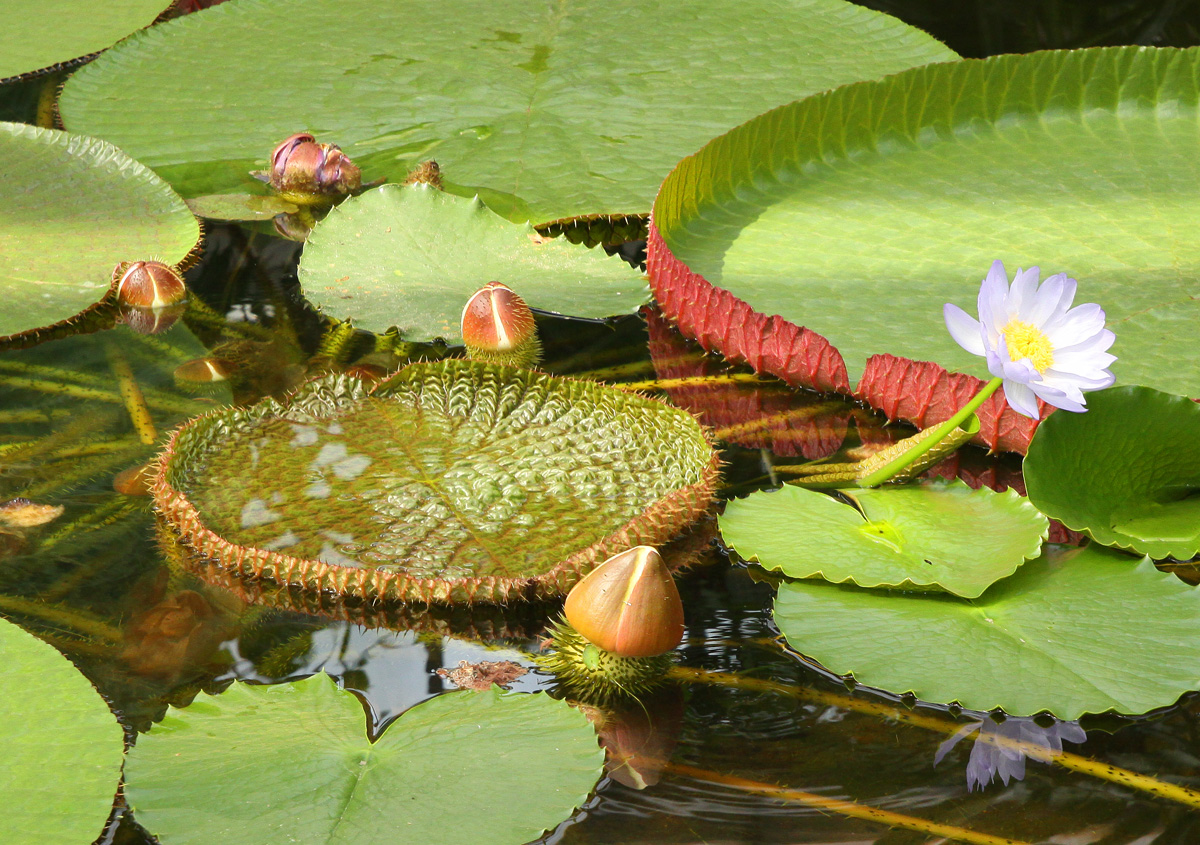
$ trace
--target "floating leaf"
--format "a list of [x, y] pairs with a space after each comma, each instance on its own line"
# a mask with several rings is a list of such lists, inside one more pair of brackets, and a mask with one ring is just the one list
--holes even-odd
[[105, 703], [87, 679], [57, 650], [10, 622], [0, 618], [0, 730], [5, 759], [0, 771], [0, 783], [7, 805], [0, 817], [0, 842], [91, 842], [102, 830], [119, 783], [124, 746], [123, 731]]
[[233, 221], [249, 221], [268, 220], [279, 214], [290, 214], [298, 211], [300, 207], [276, 195], [246, 194], [222, 194], [197, 197], [187, 201], [188, 208], [197, 216], [210, 219]]
[[780, 585], [773, 616], [791, 646], [839, 674], [852, 673], [859, 683], [900, 693], [911, 692], [924, 702], [958, 702], [965, 708], [984, 711], [999, 707], [1011, 715], [1026, 716], [1045, 710], [1071, 721], [1086, 713], [1118, 712], [1133, 715], [1173, 704], [1183, 692], [1200, 688], [1200, 654], [1184, 645], [1200, 637], [1200, 592], [1143, 561], [1094, 545], [1079, 549], [1049, 551], [972, 601], [935, 594], [896, 594], [812, 581], [788, 582]]
[[163, 514], [196, 550], [244, 573], [360, 597], [455, 601], [490, 600], [560, 594], [596, 563], [635, 544], [662, 544], [706, 511], [712, 497], [717, 460], [695, 420], [688, 413], [651, 399], [595, 384], [492, 365], [454, 360], [409, 366], [368, 394], [360, 381], [337, 376], [312, 383], [283, 405], [270, 400], [248, 410], [228, 409], [193, 421], [174, 434], [154, 494]]
[[1188, 399], [1143, 387], [1121, 387], [1089, 394], [1087, 413], [1057, 413], [1039, 428], [1024, 464], [1030, 498], [1040, 510], [1072, 529], [1085, 532], [1101, 544], [1123, 547], [1159, 559], [1171, 556], [1184, 561], [1200, 552], [1200, 406]]
[[1010, 490], [1000, 493], [984, 488], [973, 490], [961, 481], [911, 486], [839, 491], [852, 500], [859, 510], [824, 494], [788, 485], [775, 492], [754, 492], [747, 498], [730, 502], [719, 521], [722, 536], [742, 557], [793, 578], [822, 578], [835, 583], [849, 582], [865, 587], [938, 588], [973, 599], [996, 581], [1012, 574], [1025, 560], [1038, 556], [1049, 522], [1024, 498]]
[[634, 312], [649, 294], [642, 276], [618, 257], [577, 247], [562, 239], [541, 237], [529, 224], [513, 224], [490, 211], [479, 201], [452, 196], [425, 185], [409, 187], [385, 186], [340, 204], [312, 230], [304, 249], [299, 274], [304, 295], [333, 318], [352, 317], [357, 327], [380, 332], [397, 325], [406, 340], [419, 342], [441, 338], [461, 344], [460, 320], [466, 301], [489, 281], [502, 281], [534, 308], [580, 317], [601, 317]]
[[[942, 323], [944, 302], [973, 308], [980, 281], [996, 258], [1011, 269], [1040, 264], [1044, 275], [1063, 271], [1080, 280], [1079, 300], [1101, 303], [1117, 336], [1118, 378], [1188, 395], [1200, 395], [1200, 359], [1179, 355], [1177, 339], [1200, 319], [1200, 248], [1192, 235], [1200, 224], [1200, 142], [1194, 118], [1200, 99], [1200, 51], [1131, 47], [1010, 55], [916, 68], [881, 80], [848, 86], [771, 111], [720, 137], [677, 165], [656, 199], [648, 265], [652, 288], [665, 313], [706, 344], [792, 380], [846, 390], [835, 359], [820, 345], [777, 360], [762, 360], [783, 325], [812, 327], [839, 349], [850, 374], [862, 371], [871, 353], [888, 353], [982, 374], [985, 364], [956, 345]], [[763, 331], [769, 313], [782, 315], [772, 332]]]
[[40, 70], [103, 50], [133, 32], [149, 25], [172, 3], [167, 0], [119, 0], [104, 2], [102, 14], [81, 5], [75, 0], [6, 0], [4, 7], [4, 25], [0, 33], [0, 80]]
[[368, 178], [399, 182], [420, 160], [437, 159], [449, 190], [470, 197], [478, 192], [493, 210], [518, 222], [545, 222], [583, 214], [624, 215], [648, 211], [659, 183], [674, 162], [720, 132], [798, 96], [956, 56], [936, 40], [891, 18], [838, 0], [692, 2], [683, 6], [616, 0], [599, 7], [496, 0], [459, 4], [446, 19], [431, 20], [429, 5], [419, 0], [309, 0], [300, 15], [283, 0], [243, 0], [169, 22], [137, 35], [72, 77], [60, 105], [68, 127], [109, 139], [158, 171], [186, 196], [246, 190], [254, 185], [247, 171], [259, 168], [274, 145], [295, 132], [312, 131], [343, 148]]
[[156, 175], [104, 141], [20, 124], [0, 123], [0, 292], [9, 306], [0, 311], [0, 342], [72, 319], [101, 300], [111, 290], [113, 269], [118, 262], [156, 257], [170, 263], [181, 261], [195, 245], [200, 235], [198, 223], [181, 199]]
[[602, 773], [603, 755], [585, 715], [541, 693], [462, 692], [439, 695], [405, 712], [373, 743], [367, 739], [363, 706], [352, 693], [338, 690], [330, 678], [320, 675], [294, 683], [270, 686], [235, 685], [219, 696], [200, 695], [188, 709], [174, 709], [131, 749], [126, 767], [126, 796], [139, 822], [165, 843], [228, 843], [305, 842], [401, 845], [405, 843], [525, 843], [568, 818], [585, 799]]

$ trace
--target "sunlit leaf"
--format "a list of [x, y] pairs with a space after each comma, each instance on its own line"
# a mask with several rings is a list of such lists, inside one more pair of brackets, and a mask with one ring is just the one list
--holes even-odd
[[109, 139], [152, 167], [186, 196], [250, 189], [255, 184], [247, 172], [260, 167], [279, 140], [306, 129], [340, 146], [362, 167], [364, 178], [400, 181], [421, 159], [437, 159], [451, 191], [470, 197], [478, 192], [493, 210], [518, 222], [543, 222], [583, 214], [626, 214], [648, 212], [657, 186], [673, 163], [714, 136], [774, 106], [814, 92], [930, 62], [954, 60], [955, 54], [930, 37], [889, 17], [837, 0], [694, 0], [678, 5], [619, 0], [598, 4], [530, 4], [521, 0], [472, 0], [436, 16], [422, 0], [309, 0], [299, 14], [292, 3], [281, 0], [240, 0], [142, 32], [73, 77], [60, 103], [67, 127]]
[[[958, 347], [943, 326], [942, 305], [950, 301], [973, 312], [980, 281], [994, 260], [1002, 259], [1010, 271], [1039, 264], [1044, 277], [1062, 271], [1079, 280], [1078, 301], [1102, 304], [1116, 335], [1117, 378], [1187, 395], [1200, 396], [1200, 358], [1178, 354], [1178, 341], [1200, 317], [1200, 249], [1194, 235], [1200, 221], [1200, 138], [1194, 117], [1200, 101], [1200, 51], [1130, 47], [1012, 55], [916, 68], [882, 80], [843, 87], [772, 111], [719, 138], [677, 166], [656, 199], [649, 268], [655, 296], [670, 318], [735, 359], [759, 361], [780, 330], [762, 331], [772, 313], [824, 336], [844, 355], [849, 387], [873, 353], [889, 353], [983, 376], [986, 364]], [[768, 370], [801, 382], [810, 369], [838, 382], [836, 360], [816, 369], [807, 356], [801, 354], [763, 362]]]
[[584, 800], [603, 771], [603, 757], [587, 719], [578, 711], [543, 694], [488, 692], [447, 693], [408, 709], [373, 743], [368, 740], [363, 706], [352, 693], [339, 691], [328, 676], [319, 675], [291, 684], [264, 686], [235, 685], [219, 696], [201, 695], [187, 709], [174, 709], [132, 748], [126, 767], [126, 796], [139, 822], [165, 843], [224, 843], [313, 842], [364, 845], [525, 843], [568, 818]]
[[1191, 400], [1143, 387], [1121, 387], [1089, 394], [1087, 413], [1056, 413], [1039, 428], [1024, 464], [1030, 499], [1045, 513], [1072, 529], [1084, 531], [1103, 545], [1115, 545], [1160, 559], [1170, 556], [1183, 560], [1200, 553], [1200, 406]]
[[8, 805], [0, 816], [0, 842], [90, 842], [101, 833], [119, 783], [124, 745], [122, 728], [89, 681], [57, 650], [10, 622], [0, 619], [0, 744], [4, 749], [4, 765], [0, 767], [0, 785]]
[[759, 492], [729, 503], [719, 522], [723, 539], [743, 557], [793, 578], [816, 578], [868, 587], [888, 586], [909, 589], [940, 589], [969, 598], [977, 597], [996, 581], [1012, 574], [1027, 559], [1038, 556], [1049, 523], [1025, 498], [1010, 490], [999, 493], [986, 488], [973, 490], [961, 481], [909, 486], [839, 491], [853, 501], [858, 510], [825, 494], [788, 485], [775, 492]]
[[100, 300], [111, 289], [113, 269], [120, 262], [155, 258], [172, 264], [185, 258], [200, 236], [198, 222], [173, 190], [153, 173], [105, 141], [21, 124], [0, 123], [0, 294], [8, 305], [0, 311], [0, 339], [70, 320]]
[[397, 325], [407, 341], [426, 341], [441, 337], [451, 343], [461, 343], [460, 318], [468, 298], [489, 281], [500, 281], [513, 289], [533, 308], [579, 317], [602, 317], [635, 311], [649, 296], [643, 277], [620, 258], [607, 256], [602, 250], [577, 247], [561, 238], [543, 238], [527, 224], [514, 224], [498, 216], [477, 201], [456, 197], [425, 186], [384, 186], [336, 206], [307, 238], [299, 273], [304, 295], [333, 318], [352, 317], [356, 326], [378, 332]]
[[988, 710], [998, 707], [1013, 715], [1030, 715], [1044, 710], [1069, 721], [1087, 713], [1115, 712], [1133, 715], [1173, 704], [1183, 692], [1200, 688], [1200, 655], [1185, 645], [1200, 636], [1200, 592], [1143, 561], [1094, 545], [1079, 549], [1049, 551], [973, 600], [933, 594], [899, 594], [807, 580], [780, 584], [773, 616], [789, 645], [838, 674], [852, 674], [859, 683], [940, 703], [958, 702], [967, 709]]
[[3, 11], [3, 25], [0, 29], [0, 80], [43, 69], [103, 50], [136, 30], [150, 25], [162, 11], [173, 4], [168, 0], [104, 0], [102, 13], [74, 0], [5, 0]]

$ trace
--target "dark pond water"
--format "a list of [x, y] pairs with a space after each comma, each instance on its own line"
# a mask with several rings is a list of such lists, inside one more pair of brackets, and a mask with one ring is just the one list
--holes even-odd
[[[0, 566], [0, 611], [64, 650], [96, 684], [132, 735], [201, 691], [218, 691], [236, 679], [270, 682], [326, 671], [362, 694], [379, 729], [409, 707], [448, 688], [435, 670], [466, 660], [519, 659], [536, 646], [551, 607], [452, 615], [310, 605], [286, 591], [248, 603], [246, 595], [205, 584], [159, 545], [148, 501], [113, 492], [113, 475], [152, 456], [122, 405], [88, 391], [111, 392], [113, 360], [126, 360], [141, 386], [158, 433], [229, 396], [189, 398], [172, 384], [175, 365], [221, 344], [244, 365], [233, 396], [241, 402], [293, 386], [321, 354], [321, 321], [294, 296], [298, 245], [254, 229], [215, 225], [189, 282], [198, 295], [183, 324], [166, 335], [139, 337], [123, 329], [0, 355], [0, 501], [19, 495], [66, 505], [63, 517], [31, 536], [27, 549]], [[948, 841], [940, 835], [847, 816], [826, 802], [838, 799], [978, 832], [979, 836], [1060, 845], [1166, 845], [1200, 842], [1200, 809], [1131, 785], [1125, 771], [1200, 789], [1200, 696], [1139, 719], [1094, 718], [1079, 725], [1030, 720], [984, 721], [982, 730], [1072, 752], [1052, 762], [1026, 761], [969, 733], [948, 749], [943, 744], [987, 718], [849, 686], [782, 647], [770, 620], [771, 586], [700, 533], [689, 541], [695, 564], [681, 582], [688, 622], [679, 664], [705, 672], [625, 712], [627, 733], [670, 764], [604, 778], [585, 807], [541, 841], [557, 843], [799, 843], [899, 845]], [[696, 349], [653, 313], [603, 324], [541, 319], [548, 370], [621, 382], [705, 376], [667, 391], [666, 397], [699, 413], [725, 442], [724, 496], [735, 496], [776, 483], [775, 466], [905, 434], [859, 408], [721, 376], [736, 372]], [[877, 0], [871, 4], [933, 32], [965, 55], [1108, 43], [1193, 44], [1200, 40], [1193, 3], [907, 3]], [[1019, 483], [1019, 465], [972, 452], [948, 468], [975, 483]], [[0, 92], [4, 119], [31, 119], [38, 88], [25, 83]], [[120, 810], [98, 841], [116, 844], [154, 841]], [[371, 355], [373, 340], [361, 334], [336, 351], [340, 363]], [[746, 788], [746, 781], [789, 787], [792, 795], [766, 794]], [[548, 686], [551, 679], [535, 672], [514, 684], [520, 690]], [[624, 250], [636, 262], [637, 243]]]

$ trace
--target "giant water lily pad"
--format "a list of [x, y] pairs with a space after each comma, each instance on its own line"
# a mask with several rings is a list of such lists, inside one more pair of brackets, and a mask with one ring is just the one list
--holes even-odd
[[663, 543], [708, 509], [718, 461], [696, 421], [685, 410], [589, 382], [578, 382], [523, 370], [455, 360], [408, 366], [368, 395], [361, 382], [339, 376], [311, 383], [284, 405], [269, 400], [249, 410], [227, 409], [191, 422], [175, 434], [154, 489], [159, 508], [192, 547], [245, 574], [366, 597], [451, 601], [491, 600], [562, 593], [596, 562], [631, 545]]
[[174, 709], [132, 748], [126, 767], [126, 797], [139, 822], [165, 843], [230, 843], [305, 842], [399, 845], [406, 843], [525, 843], [565, 820], [582, 804], [603, 771], [603, 756], [588, 720], [578, 711], [543, 694], [504, 693], [499, 690], [442, 694], [405, 712], [374, 742], [368, 741], [363, 706], [352, 693], [339, 691], [328, 676], [319, 675], [291, 684], [268, 686], [235, 685], [219, 696], [200, 695], [188, 709]]
[[820, 578], [837, 583], [849, 582], [864, 587], [898, 587], [906, 589], [937, 589], [974, 599], [996, 581], [1012, 574], [1027, 559], [1037, 557], [1049, 523], [1026, 499], [1010, 489], [1000, 493], [984, 488], [974, 490], [958, 480], [914, 486], [839, 491], [856, 505], [858, 509], [819, 492], [788, 485], [775, 492], [758, 492], [729, 504], [719, 521], [722, 536], [742, 557], [793, 578]]
[[0, 769], [0, 784], [9, 805], [0, 816], [0, 842], [91, 842], [102, 830], [119, 783], [124, 746], [123, 731], [105, 703], [87, 679], [58, 651], [10, 622], [0, 619], [0, 742], [4, 747], [5, 763]]
[[974, 600], [931, 594], [897, 594], [810, 581], [780, 584], [773, 617], [791, 646], [838, 674], [851, 674], [862, 684], [941, 703], [958, 702], [965, 708], [984, 711], [999, 707], [1012, 715], [1026, 716], [1045, 710], [1064, 720], [1109, 711], [1133, 715], [1172, 704], [1186, 691], [1200, 688], [1200, 654], [1185, 645], [1200, 637], [1200, 591], [1156, 569], [1151, 562], [1093, 545], [1080, 549], [1048, 551]]
[[104, 3], [103, 13], [97, 13], [73, 0], [6, 0], [4, 7], [4, 25], [0, 32], [0, 80], [40, 70], [103, 50], [127, 35], [152, 23], [171, 3], [167, 0], [114, 0]]
[[493, 213], [479, 201], [452, 196], [422, 184], [413, 187], [385, 186], [338, 205], [308, 236], [298, 274], [306, 297], [335, 318], [353, 317], [356, 326], [379, 332], [396, 325], [407, 340], [461, 342], [460, 321], [463, 306], [472, 294], [490, 281], [500, 281], [519, 293], [531, 307], [572, 316], [601, 317], [632, 312], [645, 302], [649, 292], [641, 275], [618, 257], [572, 245], [563, 239], [542, 237], [528, 224], [514, 224]]
[[[1116, 334], [1117, 379], [1200, 397], [1200, 358], [1178, 354], [1178, 340], [1200, 321], [1200, 191], [1200, 138], [1194, 118], [1200, 103], [1200, 51], [1131, 47], [1010, 55], [916, 68], [883, 80], [852, 85], [768, 112], [714, 141], [676, 166], [656, 199], [648, 267], [655, 296], [667, 314], [732, 357], [759, 363], [779, 332], [762, 332], [750, 316], [776, 314], [821, 334], [841, 352], [852, 380], [873, 353], [890, 353], [982, 375], [986, 365], [957, 346], [943, 326], [942, 305], [951, 301], [973, 312], [980, 281], [997, 258], [1010, 270], [1039, 264], [1044, 276], [1063, 271], [1079, 280], [1078, 301], [1101, 303]], [[790, 378], [802, 372], [810, 357], [802, 351], [768, 368]], [[833, 374], [842, 362], [830, 360], [813, 369]]]
[[1082, 414], [1056, 413], [1038, 429], [1023, 467], [1030, 498], [1043, 512], [1075, 530], [1084, 531], [1100, 543], [1119, 546], [1160, 559], [1170, 556], [1185, 560], [1200, 552], [1200, 406], [1188, 399], [1143, 387], [1120, 387], [1088, 395], [1089, 410]]
[[479, 192], [492, 209], [518, 222], [542, 222], [582, 214], [627, 214], [648, 212], [659, 182], [676, 161], [719, 133], [781, 103], [841, 84], [957, 57], [936, 40], [894, 19], [838, 0], [692, 0], [681, 5], [634, 1], [531, 5], [523, 0], [466, 0], [434, 24], [424, 0], [309, 0], [300, 15], [286, 0], [239, 0], [141, 32], [72, 77], [60, 105], [67, 127], [107, 138], [152, 167], [188, 197], [253, 187], [247, 171], [260, 167], [274, 145], [294, 132], [308, 130], [342, 146], [368, 177], [400, 181], [419, 160], [437, 159], [451, 189], [468, 197]]
[[154, 258], [173, 264], [185, 258], [200, 236], [198, 222], [173, 190], [153, 173], [105, 141], [21, 124], [0, 123], [0, 293], [9, 305], [0, 311], [0, 341], [72, 319], [101, 300], [111, 290], [113, 269], [118, 262]]

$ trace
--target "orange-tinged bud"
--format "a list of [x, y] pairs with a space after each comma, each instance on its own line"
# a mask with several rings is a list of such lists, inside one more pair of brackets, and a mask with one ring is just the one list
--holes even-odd
[[471, 296], [463, 310], [461, 321], [461, 333], [470, 359], [519, 367], [533, 366], [540, 356], [540, 345], [532, 312], [523, 299], [504, 284], [492, 281]]
[[158, 261], [138, 261], [118, 264], [113, 274], [117, 289], [118, 301], [124, 306], [145, 309], [163, 308], [182, 302], [186, 297], [186, 287], [182, 277], [171, 267]]
[[128, 468], [120, 472], [113, 478], [112, 485], [115, 491], [127, 496], [138, 497], [151, 495], [151, 487], [157, 467], [156, 463], [150, 463]]
[[234, 364], [227, 360], [216, 357], [203, 357], [188, 361], [178, 366], [174, 371], [174, 378], [178, 386], [199, 386], [226, 381], [236, 368]]
[[671, 573], [657, 550], [648, 546], [637, 546], [608, 559], [585, 577], [569, 592], [564, 609], [567, 620], [581, 635], [601, 649], [623, 657], [651, 657], [669, 651], [679, 644], [684, 632], [684, 616], [682, 602]]

